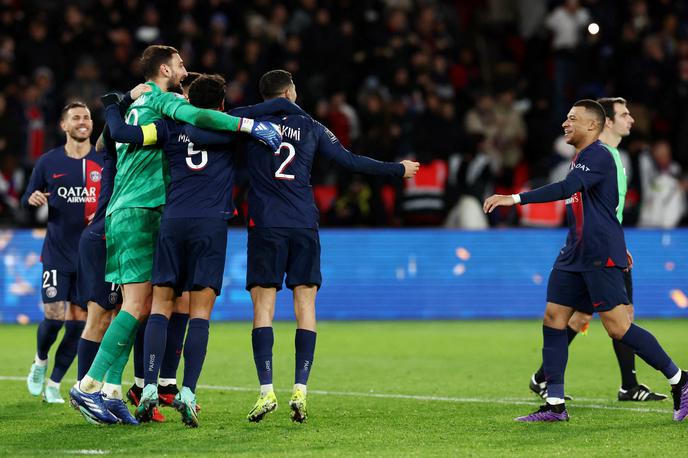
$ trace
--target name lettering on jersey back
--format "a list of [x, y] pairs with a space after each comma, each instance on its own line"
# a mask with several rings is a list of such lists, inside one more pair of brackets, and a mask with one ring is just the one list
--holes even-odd
[[96, 191], [96, 187], [90, 186], [92, 187], [58, 187], [57, 192], [58, 196], [64, 199], [69, 203], [95, 203], [97, 199]]
[[180, 133], [178, 137], [178, 142], [181, 143], [190, 143], [190, 140], [188, 136], [184, 133]]
[[291, 127], [282, 125], [279, 126], [282, 136], [296, 141], [300, 141], [301, 132], [300, 128], [295, 129]]
[[583, 164], [576, 163], [578, 164], [572, 164], [572, 169], [579, 169], [585, 172], [591, 171], [589, 170], [591, 169]]

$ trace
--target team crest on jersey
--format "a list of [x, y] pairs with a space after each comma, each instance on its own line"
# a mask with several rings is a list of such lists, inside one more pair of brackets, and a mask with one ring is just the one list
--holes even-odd
[[50, 298], [54, 298], [57, 294], [57, 289], [53, 286], [51, 286], [46, 289], [46, 297]]
[[108, 297], [108, 299], [111, 305], [116, 305], [118, 300], [118, 294], [115, 292], [111, 292]]
[[90, 178], [92, 182], [99, 182], [101, 179], [101, 173], [98, 171], [91, 171], [90, 174]]

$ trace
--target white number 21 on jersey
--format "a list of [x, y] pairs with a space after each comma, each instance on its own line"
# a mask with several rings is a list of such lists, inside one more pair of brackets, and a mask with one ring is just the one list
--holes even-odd
[[288, 156], [281, 164], [278, 168], [274, 175], [276, 179], [288, 180], [292, 180], [296, 177], [291, 174], [285, 174], [284, 171], [287, 166], [292, 162], [295, 157], [296, 153], [294, 146], [286, 142], [282, 142], [279, 147], [273, 154], [278, 157], [284, 148], [288, 151]]

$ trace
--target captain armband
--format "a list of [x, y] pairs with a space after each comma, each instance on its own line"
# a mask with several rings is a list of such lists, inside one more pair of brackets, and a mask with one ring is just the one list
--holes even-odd
[[156, 144], [158, 139], [156, 125], [153, 123], [142, 126], [141, 125], [141, 129], [143, 134], [143, 146], [147, 146]]

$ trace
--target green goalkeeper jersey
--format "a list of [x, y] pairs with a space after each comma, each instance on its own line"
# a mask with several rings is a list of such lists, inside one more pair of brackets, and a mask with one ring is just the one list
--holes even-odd
[[618, 188], [618, 204], [616, 208], [616, 215], [619, 222], [621, 224], [623, 220], [623, 212], [625, 204], [625, 199], [627, 192], [627, 179], [618, 149], [603, 142], [603, 145], [610, 153], [613, 157], [616, 169]]
[[142, 126], [146, 140], [143, 145], [125, 144], [117, 143], [117, 172], [115, 178], [113, 193], [107, 209], [107, 216], [121, 208], [154, 208], [164, 205], [166, 201], [166, 191], [169, 180], [168, 164], [163, 149], [156, 136], [156, 130], [153, 123], [165, 116], [181, 122], [186, 122], [200, 127], [221, 130], [235, 131], [239, 129], [241, 119], [213, 110], [207, 110], [194, 107], [182, 96], [171, 92], [164, 92], [154, 83], [148, 82], [153, 91], [141, 95], [129, 108], [126, 114], [126, 124]]

